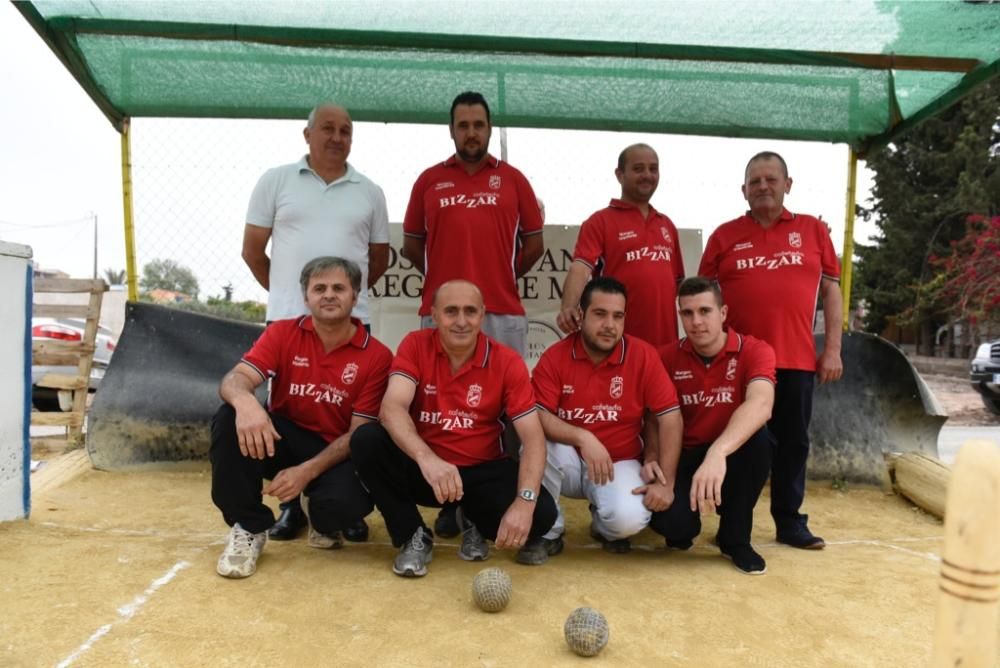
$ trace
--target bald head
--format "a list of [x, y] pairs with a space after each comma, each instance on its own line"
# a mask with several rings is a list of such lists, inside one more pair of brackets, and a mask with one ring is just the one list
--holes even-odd
[[643, 143], [636, 143], [625, 148], [619, 155], [617, 169], [620, 171], [624, 171], [632, 152], [639, 149], [648, 150], [654, 157], [658, 157], [655, 150], [647, 144]]
[[476, 304], [480, 309], [484, 308], [484, 304], [482, 294], [478, 287], [470, 281], [462, 279], [456, 279], [441, 284], [435, 291], [432, 303], [432, 307], [441, 307], [445, 304], [451, 301], [457, 300]]

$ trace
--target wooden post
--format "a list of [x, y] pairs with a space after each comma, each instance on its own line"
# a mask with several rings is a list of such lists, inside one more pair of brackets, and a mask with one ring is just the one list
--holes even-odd
[[939, 668], [960, 666], [964, 668], [990, 668], [997, 665], [998, 610], [1000, 605], [1000, 446], [984, 440], [972, 440], [964, 444], [957, 457], [949, 486], [946, 513], [944, 549], [939, 583], [940, 589], [932, 666]]

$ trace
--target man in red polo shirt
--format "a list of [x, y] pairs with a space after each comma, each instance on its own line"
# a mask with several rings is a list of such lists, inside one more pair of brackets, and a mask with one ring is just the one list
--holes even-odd
[[[220, 395], [225, 402], [213, 418], [211, 434], [212, 498], [231, 528], [226, 548], [218, 561], [217, 572], [224, 577], [243, 578], [253, 574], [275, 516], [262, 502], [261, 481], [271, 480], [262, 491], [285, 502], [304, 494], [309, 504], [310, 546], [336, 549], [343, 545], [342, 530], [359, 523], [372, 509], [372, 502], [359, 483], [349, 456], [349, 439], [356, 427], [376, 419], [392, 359], [390, 350], [370, 335], [359, 319], [350, 317], [361, 289], [362, 272], [356, 263], [333, 256], [313, 259], [302, 269], [300, 283], [310, 315], [273, 322], [239, 363], [221, 380]], [[253, 390], [269, 379], [271, 384], [268, 410], [261, 407]]]
[[701, 276], [686, 279], [679, 288], [679, 312], [687, 338], [659, 348], [664, 365], [680, 396], [683, 419], [683, 450], [676, 470], [675, 502], [664, 512], [654, 513], [649, 527], [665, 537], [668, 548], [687, 550], [701, 530], [699, 513], [719, 512], [720, 520], [716, 540], [720, 549], [742, 573], [763, 574], [766, 570], [765, 560], [750, 546], [753, 510], [768, 475], [772, 440], [765, 425], [773, 407], [775, 375], [774, 352], [767, 343], [723, 327], [727, 313], [718, 284]]
[[[451, 107], [449, 128], [456, 152], [446, 160], [425, 170], [414, 184], [404, 220], [404, 238], [401, 253], [425, 276], [420, 314], [422, 328], [435, 327], [430, 314], [432, 297], [439, 286], [448, 280], [461, 279], [473, 282], [482, 289], [486, 312], [482, 327], [486, 335], [526, 356], [528, 321], [518, 293], [516, 279], [527, 272], [543, 254], [543, 219], [538, 201], [529, 182], [520, 171], [488, 154], [491, 131], [490, 110], [486, 99], [478, 92], [463, 92], [455, 98]], [[455, 536], [459, 530], [452, 506], [446, 506], [435, 524], [436, 534], [446, 537]]]
[[567, 334], [579, 329], [582, 314], [579, 303], [582, 292], [591, 275], [612, 275], [627, 287], [633, 316], [627, 319], [626, 332], [655, 346], [678, 340], [675, 309], [676, 285], [685, 277], [678, 234], [671, 220], [651, 206], [650, 201], [659, 183], [658, 155], [646, 144], [634, 144], [621, 152], [615, 174], [621, 186], [621, 199], [612, 199], [608, 207], [596, 212], [581, 226], [572, 262], [564, 284], [561, 308], [556, 324]]
[[[839, 380], [843, 369], [841, 360], [842, 302], [839, 286], [839, 263], [826, 225], [812, 216], [789, 212], [782, 204], [792, 185], [784, 159], [774, 152], [765, 152], [755, 155], [747, 164], [742, 192], [751, 209], [746, 214], [717, 228], [709, 237], [699, 270], [701, 275], [718, 280], [729, 308], [729, 324], [735, 329], [768, 342], [775, 350], [777, 370], [775, 404], [769, 428], [776, 440], [771, 473], [771, 509], [778, 541], [802, 549], [822, 549], [826, 543], [808, 529], [808, 516], [799, 512], [805, 493], [805, 477], [809, 446], [808, 431], [816, 376], [821, 383]], [[824, 351], [817, 357], [812, 330], [818, 294], [822, 297], [825, 328]]]
[[526, 177], [518, 170], [488, 153], [491, 130], [490, 109], [481, 93], [465, 92], [456, 97], [451, 108], [450, 132], [455, 146], [454, 155], [424, 171], [414, 184], [404, 220], [404, 240], [401, 252], [425, 277], [420, 313], [423, 327], [434, 327], [430, 317], [433, 296], [438, 287], [449, 280], [462, 279], [473, 282], [482, 289], [486, 312], [483, 329], [486, 334], [524, 356], [526, 351], [527, 321], [518, 293], [516, 279], [526, 273], [543, 254], [542, 216], [536, 196]]
[[[411, 332], [399, 345], [381, 411], [381, 424], [365, 425], [351, 439], [352, 456], [361, 479], [384, 518], [394, 546], [401, 548], [392, 569], [399, 576], [416, 577], [425, 575], [433, 554], [433, 535], [418, 512], [417, 505], [439, 507], [451, 502], [460, 506], [459, 521], [465, 529], [459, 556], [467, 560], [483, 560], [489, 555], [481, 536], [494, 540], [498, 548], [521, 548], [528, 538], [545, 534], [556, 520], [555, 502], [540, 485], [545, 463], [545, 443], [526, 366], [517, 354], [482, 334], [483, 298], [478, 288], [466, 280], [453, 280], [439, 286], [433, 299], [432, 316], [437, 327]], [[508, 415], [524, 446], [518, 464], [505, 455], [502, 445], [500, 417]]]
[[[546, 349], [533, 371], [533, 383], [548, 450], [544, 485], [558, 502], [559, 496], [589, 499], [591, 508], [591, 535], [612, 553], [629, 552], [629, 537], [645, 529], [653, 511], [665, 511], [673, 501], [674, 476], [681, 445], [682, 422], [677, 396], [653, 346], [626, 333], [626, 287], [611, 277], [598, 277], [587, 283], [580, 300], [583, 316], [580, 330]], [[517, 556], [522, 563], [542, 562], [563, 549], [564, 518], [561, 512], [550, 533], [531, 541]], [[658, 422], [659, 446], [643, 447], [643, 418], [649, 413]]]

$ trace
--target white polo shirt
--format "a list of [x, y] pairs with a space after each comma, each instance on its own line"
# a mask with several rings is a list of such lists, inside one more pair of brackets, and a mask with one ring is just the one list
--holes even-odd
[[273, 168], [263, 174], [251, 194], [246, 220], [247, 224], [272, 229], [270, 254], [269, 293], [266, 320], [271, 321], [295, 317], [307, 313], [299, 280], [301, 270], [308, 261], [320, 256], [338, 256], [358, 263], [362, 272], [362, 289], [353, 316], [369, 324], [367, 279], [370, 244], [389, 243], [388, 217], [385, 197], [381, 188], [348, 164], [345, 175], [329, 184], [311, 169], [304, 155], [298, 162]]

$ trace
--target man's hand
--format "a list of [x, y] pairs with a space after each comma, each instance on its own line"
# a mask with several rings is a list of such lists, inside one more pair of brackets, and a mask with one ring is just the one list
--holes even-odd
[[655, 460], [650, 460], [643, 465], [640, 471], [640, 476], [643, 482], [647, 484], [658, 482], [666, 486], [667, 482], [659, 463]]
[[312, 481], [312, 477], [302, 464], [281, 470], [263, 490], [264, 494], [275, 496], [283, 503], [298, 497], [308, 484]]
[[585, 436], [579, 447], [580, 455], [587, 467], [587, 478], [596, 484], [601, 485], [614, 480], [614, 464], [607, 450], [599, 440], [589, 432], [585, 432]]
[[699, 511], [703, 514], [715, 511], [717, 507], [722, 504], [722, 486], [726, 472], [726, 458], [713, 452], [710, 448], [704, 460], [693, 476], [690, 495], [690, 507], [692, 511]]
[[820, 356], [817, 365], [817, 375], [820, 384], [837, 381], [842, 377], [843, 369], [842, 360], [839, 351], [835, 352], [825, 348], [823, 352]]
[[281, 436], [275, 429], [266, 411], [255, 400], [236, 410], [235, 424], [240, 450], [242, 455], [261, 460], [275, 455], [275, 441], [280, 440]]
[[437, 502], [442, 504], [460, 500], [463, 495], [463, 487], [461, 478], [457, 467], [434, 455], [430, 455], [419, 462], [419, 467], [424, 478], [433, 489]]
[[633, 489], [631, 494], [644, 495], [643, 504], [647, 509], [653, 512], [658, 512], [667, 510], [672, 504], [674, 500], [674, 491], [673, 487], [659, 482], [652, 482]]
[[582, 316], [579, 306], [575, 306], [562, 308], [557, 316], [557, 324], [563, 333], [570, 334], [576, 332], [579, 328]]
[[496, 548], [505, 549], [509, 548], [518, 549], [524, 545], [528, 538], [531, 527], [536, 502], [529, 502], [518, 497], [509, 507], [503, 517], [499, 526], [495, 542]]

